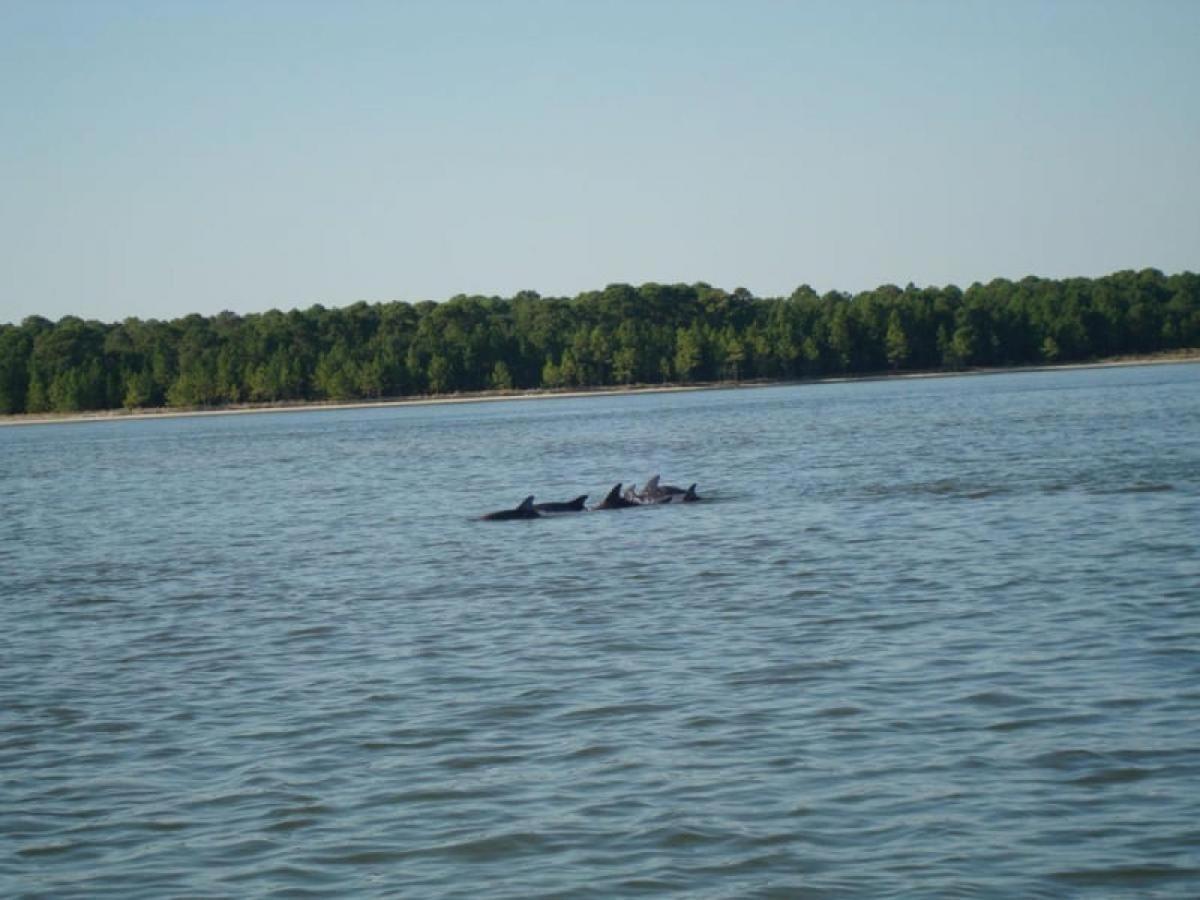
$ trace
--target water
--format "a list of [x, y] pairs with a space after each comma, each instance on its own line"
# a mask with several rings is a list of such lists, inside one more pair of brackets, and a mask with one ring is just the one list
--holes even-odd
[[[0, 896], [821, 897], [1196, 896], [1200, 889], [1200, 372], [1198, 364], [623, 397], [65, 425], [0, 431]], [[707, 503], [485, 524], [474, 515], [515, 504], [527, 493], [559, 501], [658, 473], [672, 483], [698, 482]]]

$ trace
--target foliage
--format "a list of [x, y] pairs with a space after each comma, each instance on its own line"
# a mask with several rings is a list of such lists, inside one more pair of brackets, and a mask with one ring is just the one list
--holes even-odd
[[1190, 272], [1169, 276], [1149, 268], [1097, 278], [997, 280], [965, 289], [887, 285], [853, 296], [833, 291], [820, 297], [805, 284], [786, 298], [756, 298], [743, 288], [728, 292], [706, 285], [618, 284], [569, 299], [522, 292], [511, 298], [459, 296], [443, 303], [358, 303], [343, 309], [311, 308], [242, 316], [227, 311], [210, 318], [194, 315], [171, 321], [129, 319], [112, 325], [67, 316], [55, 324], [38, 316], [0, 327], [0, 413], [170, 406], [213, 406], [241, 402], [339, 400], [496, 389], [806, 377], [910, 368], [923, 370], [1054, 362], [1200, 346], [1200, 276]]

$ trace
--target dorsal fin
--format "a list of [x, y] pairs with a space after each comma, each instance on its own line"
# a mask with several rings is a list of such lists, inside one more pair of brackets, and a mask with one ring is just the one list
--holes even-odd
[[643, 488], [643, 493], [652, 493], [658, 489], [661, 475], [657, 474], [647, 481]]
[[698, 483], [692, 483], [684, 494], [684, 500], [697, 500], [696, 489]]
[[588, 495], [581, 495], [568, 504], [574, 509], [578, 510], [582, 510]]
[[609, 492], [604, 502], [613, 502], [619, 498], [622, 485], [621, 483], [617, 483]]
[[518, 511], [529, 511], [533, 509], [534, 500], [534, 496], [530, 494], [517, 508]]

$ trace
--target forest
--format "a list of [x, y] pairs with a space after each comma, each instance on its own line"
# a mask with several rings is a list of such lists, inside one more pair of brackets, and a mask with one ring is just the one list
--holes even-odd
[[704, 284], [615, 284], [571, 298], [544, 297], [528, 290], [511, 297], [458, 296], [443, 302], [391, 302], [249, 314], [192, 315], [169, 321], [130, 319], [110, 324], [67, 316], [55, 322], [34, 315], [17, 324], [0, 324], [0, 414], [159, 407], [214, 407], [228, 404], [389, 398], [473, 391], [772, 379], [1080, 361], [1102, 357], [1200, 347], [1200, 275], [1144, 269], [1091, 278], [996, 280], [966, 288], [885, 285], [853, 295], [836, 291], [820, 295], [804, 284], [787, 297], [759, 298], [743, 288], [727, 291]]

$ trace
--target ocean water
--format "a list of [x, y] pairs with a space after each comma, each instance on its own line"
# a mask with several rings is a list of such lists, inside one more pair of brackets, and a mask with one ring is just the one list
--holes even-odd
[[[591, 398], [0, 428], [0, 895], [7, 897], [1065, 897], [1197, 897], [1200, 885], [1200, 364]], [[523, 499], [562, 500], [661, 473], [672, 484], [697, 483], [705, 503], [484, 523], [477, 516]]]

